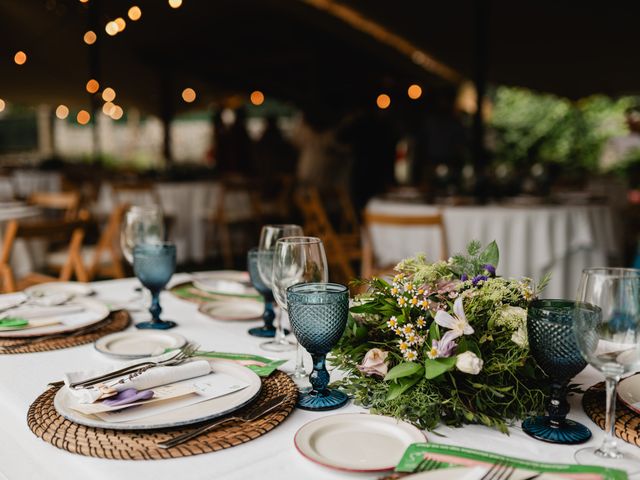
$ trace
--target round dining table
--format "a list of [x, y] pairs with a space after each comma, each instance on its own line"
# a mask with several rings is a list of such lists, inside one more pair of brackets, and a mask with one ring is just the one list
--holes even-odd
[[[44, 479], [53, 480], [85, 479], [100, 480], [149, 478], [155, 480], [205, 480], [215, 479], [238, 480], [291, 480], [374, 479], [382, 477], [383, 473], [353, 474], [332, 470], [309, 461], [300, 455], [294, 446], [294, 434], [306, 423], [326, 416], [353, 413], [368, 414], [367, 410], [350, 402], [341, 409], [325, 412], [313, 412], [296, 409], [275, 429], [249, 442], [216, 452], [174, 459], [136, 461], [101, 459], [78, 455], [57, 448], [35, 436], [27, 427], [27, 412], [31, 403], [46, 389], [49, 382], [61, 379], [64, 372], [76, 371], [80, 366], [85, 369], [96, 369], [119, 363], [99, 353], [91, 344], [41, 353], [0, 355], [0, 480]], [[161, 296], [164, 316], [177, 321], [178, 325], [173, 331], [200, 345], [201, 349], [267, 355], [258, 345], [264, 340], [247, 335], [247, 329], [259, 325], [261, 321], [219, 321], [198, 313], [197, 305], [180, 299], [165, 291]], [[483, 426], [473, 425], [457, 428], [440, 426], [433, 432], [426, 432], [427, 441], [478, 449], [533, 460], [562, 463], [575, 463], [573, 457], [577, 446], [560, 446], [537, 441], [526, 435], [516, 422], [507, 435]], [[96, 298], [111, 303], [129, 302], [138, 283], [134, 278], [91, 283]], [[580, 396], [570, 396], [571, 411], [569, 417], [588, 425], [594, 436], [586, 445], [596, 445], [601, 441], [602, 431], [585, 415], [580, 404]], [[574, 381], [589, 386], [600, 381], [600, 375], [589, 366]], [[294, 367], [295, 351], [276, 354], [289, 361], [280, 368], [288, 372]], [[186, 274], [176, 274], [172, 282], [179, 283], [190, 279]], [[637, 451], [637, 447], [619, 441], [624, 452]], [[133, 313], [134, 321], [144, 320], [148, 313]], [[342, 373], [334, 369], [331, 373], [334, 380]], [[308, 355], [305, 364], [309, 372], [311, 362]]]
[[[495, 240], [499, 246], [500, 258], [497, 273], [508, 278], [529, 277], [539, 282], [546, 274], [550, 274], [550, 280], [542, 296], [548, 298], [574, 298], [582, 269], [589, 267], [616, 265], [619, 260], [621, 245], [614, 211], [606, 205], [530, 205], [438, 206], [412, 202], [375, 198], [366, 205], [367, 212], [397, 216], [416, 216], [442, 213], [446, 231], [448, 254], [464, 253], [468, 243], [475, 239], [485, 245]], [[370, 230], [374, 253], [378, 263], [384, 266], [394, 264], [405, 258], [424, 252], [431, 260], [437, 259], [440, 246], [439, 232], [435, 228], [427, 226], [391, 226], [374, 225]]]

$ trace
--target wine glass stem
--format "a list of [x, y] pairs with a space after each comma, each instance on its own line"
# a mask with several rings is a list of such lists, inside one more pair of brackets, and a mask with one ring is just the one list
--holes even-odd
[[312, 388], [315, 393], [322, 393], [326, 391], [330, 378], [329, 373], [326, 368], [326, 354], [317, 354], [311, 353], [313, 361], [313, 370], [309, 377]]
[[303, 356], [303, 350], [301, 345], [297, 341], [296, 356], [296, 361], [294, 373], [295, 376], [303, 378], [306, 377], [306, 370], [304, 369]]
[[152, 317], [152, 322], [156, 323], [161, 321], [160, 319], [160, 315], [162, 311], [160, 304], [159, 298], [160, 292], [159, 290], [151, 290], [152, 297], [151, 301], [151, 305], [149, 311]]
[[274, 338], [274, 342], [282, 344], [282, 343], [286, 343], [285, 335], [282, 323], [283, 317], [283, 309], [280, 309], [280, 312], [276, 314], [276, 320], [275, 322], [276, 326], [276, 330]]
[[605, 436], [602, 444], [596, 452], [598, 455], [609, 458], [619, 458], [621, 455], [617, 448], [617, 441], [615, 435], [615, 428], [616, 418], [615, 411], [616, 391], [619, 378], [618, 376], [606, 376], [606, 407], [605, 430]]

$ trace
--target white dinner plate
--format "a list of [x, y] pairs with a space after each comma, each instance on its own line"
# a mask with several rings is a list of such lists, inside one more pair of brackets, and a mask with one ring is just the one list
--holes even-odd
[[618, 398], [629, 408], [640, 415], [640, 374], [636, 374], [625, 378], [619, 382], [617, 389]]
[[36, 297], [44, 297], [48, 295], [58, 294], [62, 293], [81, 297], [93, 295], [95, 292], [89, 284], [80, 282], [48, 282], [50, 283], [45, 283], [34, 285], [25, 289], [24, 292], [29, 295]]
[[222, 300], [203, 304], [199, 309], [200, 312], [214, 319], [227, 321], [238, 320], [252, 320], [262, 318], [264, 310], [264, 304], [260, 302], [251, 300], [234, 300], [226, 301]]
[[213, 293], [231, 295], [258, 295], [258, 292], [251, 286], [249, 276], [247, 272], [228, 270], [221, 270], [223, 271], [196, 273], [192, 275], [193, 280], [193, 285], [197, 288], [206, 292]]
[[324, 466], [340, 470], [358, 472], [370, 472], [391, 470], [396, 467], [407, 447], [413, 443], [423, 443], [426, 439], [425, 435], [417, 428], [408, 423], [384, 416], [367, 414], [338, 414], [321, 418], [308, 423], [299, 429], [294, 438], [294, 443], [299, 452], [308, 459]]
[[94, 343], [94, 347], [100, 352], [109, 356], [124, 359], [131, 359], [148, 357], [160, 355], [164, 353], [166, 349], [175, 348], [179, 348], [186, 344], [186, 338], [176, 333], [160, 331], [127, 331], [113, 333], [100, 338]]
[[57, 412], [67, 419], [75, 423], [91, 427], [121, 430], [147, 430], [161, 428], [177, 427], [205, 421], [225, 415], [241, 408], [255, 399], [261, 390], [261, 379], [253, 371], [243, 366], [230, 362], [218, 360], [209, 360], [212, 365], [213, 372], [220, 372], [234, 377], [247, 383], [247, 387], [232, 393], [179, 409], [135, 420], [115, 423], [101, 420], [96, 416], [83, 414], [69, 407], [73, 402], [67, 386], [63, 387], [56, 393], [54, 400], [54, 406]]
[[[110, 312], [105, 304], [96, 300], [87, 298], [76, 298], [64, 305], [48, 307], [32, 306], [21, 306], [3, 313], [9, 316], [20, 317], [22, 312], [28, 320], [31, 317], [43, 322], [48, 319], [59, 320], [59, 323], [33, 328], [0, 331], [0, 338], [28, 337], [53, 334], [66, 333], [95, 324], [107, 318]], [[39, 310], [46, 311], [46, 315], [40, 314]]]

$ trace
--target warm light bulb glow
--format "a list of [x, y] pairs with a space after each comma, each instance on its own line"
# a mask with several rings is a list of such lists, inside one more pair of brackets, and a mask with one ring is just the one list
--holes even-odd
[[422, 95], [422, 89], [419, 85], [415, 84], [413, 84], [408, 87], [407, 93], [409, 97], [409, 98], [414, 100], [419, 99]]
[[257, 90], [252, 92], [250, 96], [250, 100], [253, 105], [258, 106], [263, 104], [265, 99], [264, 94], [260, 91]]
[[103, 90], [102, 97], [102, 99], [106, 102], [111, 102], [116, 98], [116, 94], [115, 90], [109, 87], [108, 87]]
[[117, 120], [121, 119], [124, 113], [123, 108], [118, 105], [114, 105], [114, 108], [110, 116], [113, 120]]
[[142, 15], [141, 9], [137, 6], [132, 6], [128, 11], [128, 16], [132, 21], [136, 21], [140, 19]]
[[56, 117], [62, 120], [62, 119], [66, 119], [69, 114], [69, 109], [67, 106], [60, 104], [56, 109], [55, 113]]
[[116, 35], [119, 31], [119, 29], [118, 25], [115, 21], [111, 21], [106, 24], [105, 29], [106, 33], [111, 36], [112, 36]]
[[182, 98], [185, 102], [190, 103], [192, 103], [196, 98], [196, 92], [191, 88], [185, 88], [182, 93]]
[[388, 94], [381, 94], [377, 97], [376, 101], [378, 108], [383, 109], [385, 109], [389, 107], [391, 103], [391, 100]]
[[89, 0], [79, 0], [81, 4], [82, 3], [88, 3]]
[[100, 86], [98, 81], [94, 79], [90, 79], [86, 84], [86, 88], [87, 92], [92, 94], [97, 92], [99, 90]]
[[77, 122], [81, 125], [85, 125], [89, 122], [91, 117], [89, 113], [90, 112], [84, 111], [86, 110], [82, 110], [80, 111], [79, 111], [76, 118], [77, 118]]
[[183, 3], [182, 0], [168, 0], [170, 7], [175, 9], [179, 8], [182, 4]]
[[14, 56], [14, 60], [17, 65], [22, 65], [27, 62], [27, 57], [26, 53], [22, 51], [18, 51]]
[[97, 39], [97, 35], [92, 31], [90, 30], [85, 33], [83, 38], [85, 43], [88, 45], [91, 45], [95, 43]]
[[114, 111], [116, 106], [111, 102], [107, 102], [103, 105], [102, 110], [102, 111], [105, 115], [110, 116], [112, 115]]
[[122, 32], [126, 27], [126, 21], [121, 17], [119, 17], [114, 20], [114, 22], [118, 28], [118, 32]]
[[0, 112], [4, 111], [4, 110], [6, 106], [6, 104], [4, 100], [0, 99]]

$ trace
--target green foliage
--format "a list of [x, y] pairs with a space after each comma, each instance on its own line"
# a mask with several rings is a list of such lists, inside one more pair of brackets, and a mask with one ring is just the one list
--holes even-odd
[[517, 166], [526, 165], [536, 162], [561, 164], [566, 168], [581, 168], [592, 170], [597, 168], [602, 148], [609, 138], [626, 134], [627, 130], [624, 121], [624, 110], [639, 100], [634, 97], [625, 97], [614, 99], [601, 95], [596, 95], [574, 102], [547, 94], [536, 93], [523, 88], [499, 87], [496, 91], [492, 118], [490, 124], [496, 134], [494, 155], [497, 161]]

